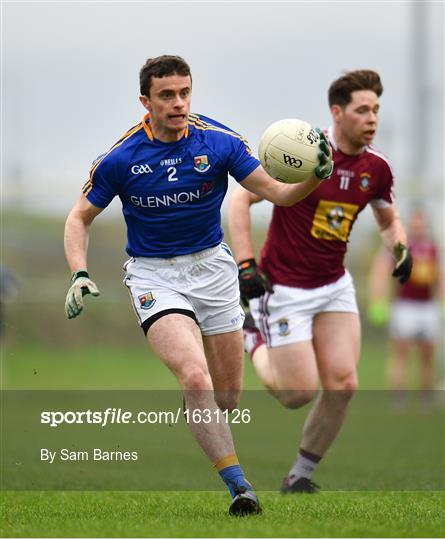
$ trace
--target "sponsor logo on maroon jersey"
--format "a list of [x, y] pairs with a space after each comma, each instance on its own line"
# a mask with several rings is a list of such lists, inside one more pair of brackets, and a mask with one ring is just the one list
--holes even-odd
[[347, 242], [352, 224], [360, 206], [341, 202], [324, 200], [320, 200], [314, 215], [311, 231], [311, 235], [316, 238], [324, 240], [338, 240]]
[[333, 229], [337, 230], [340, 228], [343, 221], [345, 217], [344, 209], [340, 206], [337, 206], [332, 209], [328, 212], [327, 219], [329, 224]]

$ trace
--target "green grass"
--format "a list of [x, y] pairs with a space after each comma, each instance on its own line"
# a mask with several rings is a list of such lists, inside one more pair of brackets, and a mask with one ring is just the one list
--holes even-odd
[[[144, 341], [143, 336], [138, 334], [136, 343], [129, 347], [109, 346], [103, 344], [92, 346], [86, 343], [82, 346], [58, 346], [50, 347], [39, 344], [20, 345], [6, 344], [1, 351], [1, 369], [2, 389], [82, 389], [86, 390], [101, 389], [177, 389], [178, 385], [173, 375], [151, 351]], [[359, 371], [360, 389], [384, 389], [386, 385], [384, 374], [384, 366], [387, 356], [386, 344], [370, 341], [364, 343]], [[265, 388], [256, 375], [250, 361], [246, 355], [244, 387], [250, 390], [261, 390]]]
[[[357, 397], [341, 435], [317, 471], [315, 480], [320, 482], [326, 490], [315, 496], [284, 496], [272, 491], [260, 491], [264, 515], [238, 519], [226, 515], [230, 499], [187, 431], [175, 438], [173, 432], [164, 432], [158, 446], [152, 443], [146, 452], [150, 467], [154, 462], [160, 475], [154, 486], [163, 491], [4, 491], [2, 497], [0, 535], [6, 537], [427, 537], [442, 537], [445, 532], [445, 493], [437, 490], [443, 486], [443, 411], [426, 418], [418, 408], [398, 418], [385, 414], [385, 400], [373, 400], [382, 392], [365, 392]], [[98, 347], [84, 348], [6, 347], [3, 353], [2, 375], [5, 389], [123, 389], [177, 388], [175, 379], [142, 342], [141, 347], [125, 348]], [[263, 489], [277, 488], [292, 459], [307, 408], [299, 411], [285, 410], [264, 392], [246, 392], [242, 404], [258, 398], [261, 415], [256, 414], [256, 425], [232, 427], [240, 457], [252, 479]], [[382, 388], [385, 356], [379, 344], [366, 343], [363, 354], [361, 376], [366, 388]], [[249, 362], [246, 366], [245, 387], [254, 391], [262, 388]], [[187, 473], [194, 481], [189, 485], [217, 489], [221, 485], [221, 491], [165, 491], [168, 487], [186, 489]], [[175, 480], [162, 481], [163, 470], [170, 473], [176, 469]], [[65, 468], [60, 474], [69, 479]], [[188, 470], [180, 473], [185, 462]]]
[[75, 493], [66, 492], [52, 493], [6, 492], [3, 497], [3, 523], [0, 532], [4, 537], [178, 537], [440, 537], [444, 535], [444, 495], [437, 493], [321, 493], [314, 496], [285, 496], [269, 492], [260, 493], [264, 511], [262, 515], [239, 518], [230, 517], [227, 513], [229, 501], [227, 494], [215, 492], [163, 492], [143, 493], [139, 492]]

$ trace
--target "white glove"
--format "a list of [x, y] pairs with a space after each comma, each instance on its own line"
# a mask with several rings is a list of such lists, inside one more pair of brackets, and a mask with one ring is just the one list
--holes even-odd
[[100, 293], [95, 283], [89, 279], [88, 271], [84, 270], [73, 273], [71, 280], [72, 284], [67, 293], [65, 305], [65, 312], [69, 320], [70, 319], [74, 318], [80, 314], [83, 308], [83, 295], [90, 294], [97, 297]]

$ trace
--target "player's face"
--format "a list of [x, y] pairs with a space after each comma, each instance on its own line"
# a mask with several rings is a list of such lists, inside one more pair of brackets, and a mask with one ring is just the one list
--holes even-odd
[[165, 77], [157, 78], [153, 77], [151, 81], [150, 96], [141, 96], [140, 100], [143, 105], [150, 113], [150, 120], [153, 133], [156, 138], [167, 142], [178, 140], [182, 137], [187, 126], [191, 100], [191, 78], [188, 76], [173, 75]]
[[359, 149], [366, 145], [371, 144], [376, 133], [378, 121], [379, 103], [378, 97], [372, 90], [361, 90], [352, 92], [351, 97], [351, 101], [345, 107], [335, 106], [332, 107], [332, 112], [336, 126], [340, 130], [342, 135], [348, 142], [351, 147]]

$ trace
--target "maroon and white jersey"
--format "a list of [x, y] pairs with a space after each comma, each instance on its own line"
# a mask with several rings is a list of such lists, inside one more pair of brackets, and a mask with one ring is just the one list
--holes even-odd
[[399, 286], [396, 295], [397, 298], [420, 301], [428, 301], [434, 298], [435, 294], [435, 288], [439, 279], [439, 259], [437, 246], [432, 239], [417, 239], [413, 238], [409, 240], [409, 246], [413, 259], [413, 268], [410, 278], [406, 283]]
[[392, 189], [393, 185], [393, 177], [389, 163], [385, 157], [371, 146], [367, 146], [360, 155], [352, 156], [346, 155], [338, 149], [333, 134], [333, 130], [329, 127], [327, 134], [333, 150], [334, 171], [330, 179], [322, 182], [319, 187], [304, 199], [291, 207], [282, 207], [274, 206], [273, 214], [266, 241], [261, 256], [261, 267], [268, 275], [272, 283], [301, 288], [314, 288], [331, 283], [339, 279], [346, 272], [343, 263], [351, 230], [358, 215], [368, 203], [381, 207], [390, 206], [393, 201]]

